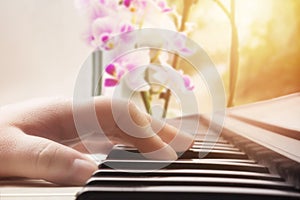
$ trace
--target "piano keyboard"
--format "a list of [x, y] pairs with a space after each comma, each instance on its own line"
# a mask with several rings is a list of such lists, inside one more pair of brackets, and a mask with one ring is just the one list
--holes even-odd
[[[273, 199], [300, 199], [299, 186], [300, 164], [280, 155], [241, 136], [232, 134], [225, 129], [216, 143], [213, 139], [204, 139], [204, 135], [198, 134], [193, 146], [187, 151], [182, 154], [178, 160], [174, 161], [147, 160], [134, 148], [123, 146], [118, 146], [112, 150], [105, 161], [99, 165], [99, 169], [88, 181], [84, 187], [77, 195], [77, 200], [116, 199], [145, 199], [147, 200], [168, 198], [173, 200], [182, 199], [190, 200], [215, 199], [241, 199], [245, 200], [250, 199]], [[206, 155], [202, 158], [199, 158], [199, 153]], [[135, 154], [127, 154], [123, 152], [131, 152]]]

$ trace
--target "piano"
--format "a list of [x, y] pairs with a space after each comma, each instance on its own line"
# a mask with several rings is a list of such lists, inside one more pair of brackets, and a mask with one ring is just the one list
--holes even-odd
[[[183, 117], [186, 122], [200, 122], [200, 127], [192, 133], [196, 135], [193, 147], [181, 155], [177, 161], [171, 162], [144, 159], [134, 148], [117, 145], [108, 156], [104, 155], [97, 171], [93, 174], [84, 187], [70, 187], [60, 186], [40, 180], [13, 178], [0, 180], [0, 200], [9, 200], [22, 199], [26, 200], [55, 199], [63, 200], [124, 199], [189, 199], [240, 199], [244, 200], [251, 199], [262, 200], [273, 199], [300, 199], [300, 96], [300, 92], [288, 96], [247, 105], [231, 108], [226, 111], [226, 118], [224, 124], [213, 122], [205, 115], [195, 115]], [[172, 119], [168, 122], [176, 126], [181, 119]], [[135, 156], [129, 156], [123, 152], [136, 152]], [[112, 169], [112, 165], [119, 165], [119, 170]], [[212, 127], [211, 131], [208, 134], [208, 127]], [[221, 135], [217, 134], [218, 130], [222, 130]], [[189, 131], [188, 125], [185, 129]]]
[[[117, 199], [170, 199], [174, 200], [181, 199], [189, 200], [216, 199], [254, 199], [258, 200], [279, 199], [300, 199], [300, 92], [288, 96], [229, 109], [226, 113], [226, 119], [224, 124], [219, 124], [210, 120], [206, 115], [196, 115], [184, 117], [183, 120], [191, 121], [195, 120], [201, 123], [195, 134], [195, 140], [193, 146], [187, 151], [182, 153], [177, 161], [146, 160], [135, 148], [119, 145], [114, 148], [103, 162], [99, 163], [99, 168], [76, 195], [76, 200]], [[173, 119], [168, 122], [177, 126], [180, 119]], [[222, 130], [221, 135], [217, 134], [217, 130]], [[134, 153], [129, 155], [126, 151]]]

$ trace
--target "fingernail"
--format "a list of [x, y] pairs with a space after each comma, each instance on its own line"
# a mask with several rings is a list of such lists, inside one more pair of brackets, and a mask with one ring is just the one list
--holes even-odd
[[71, 168], [70, 171], [72, 178], [71, 178], [72, 180], [74, 185], [82, 185], [86, 183], [86, 182], [97, 169], [97, 165], [91, 161], [80, 159], [75, 159]]
[[176, 152], [168, 145], [166, 143], [164, 147], [154, 151], [145, 153], [142, 153], [142, 155], [149, 159], [164, 160], [176, 160], [178, 158]]

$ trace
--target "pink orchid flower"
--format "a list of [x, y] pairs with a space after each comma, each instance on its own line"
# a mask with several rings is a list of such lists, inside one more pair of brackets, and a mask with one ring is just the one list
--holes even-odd
[[188, 90], [190, 91], [194, 89], [191, 79], [188, 75], [184, 74], [183, 75], [183, 71], [178, 71], [173, 68], [169, 65], [156, 65], [152, 64], [151, 66], [150, 64], [150, 70], [151, 68], [153, 74], [152, 75], [150, 81], [161, 85], [168, 88], [175, 88], [180, 90], [184, 92], [184, 91]]
[[119, 82], [121, 78], [125, 72], [119, 65], [118, 67], [118, 63], [111, 63], [113, 64], [109, 64], [105, 69], [105, 71], [112, 77], [105, 79], [104, 84], [107, 87], [112, 87], [116, 86]]
[[169, 7], [166, 1], [164, 0], [155, 0], [155, 1], [157, 5], [161, 10], [163, 12], [171, 12], [173, 9]]
[[[183, 80], [184, 85], [187, 90], [192, 90], [194, 89], [194, 85], [193, 84], [190, 76], [185, 74], [184, 73], [182, 70], [178, 70], [179, 75], [180, 75], [182, 80]], [[159, 59], [158, 57], [160, 63], [162, 66], [166, 66], [170, 68], [172, 68], [168, 62], [169, 60], [169, 53], [167, 52], [162, 51], [161, 53], [160, 51]]]
[[105, 69], [106, 73], [110, 75], [110, 77], [105, 79], [104, 84], [107, 87], [112, 87], [118, 85], [121, 80], [121, 78], [125, 77], [125, 82], [127, 83], [128, 87], [132, 89], [133, 90], [137, 90], [138, 87], [140, 91], [141, 90], [145, 90], [150, 88], [146, 87], [148, 88], [142, 87], [149, 84], [144, 80], [144, 75], [146, 67], [150, 64], [149, 50], [140, 50], [142, 51], [138, 51], [132, 52], [121, 57], [117, 59], [112, 63], [108, 65], [107, 65]]
[[194, 89], [194, 86], [191, 80], [191, 77], [188, 75], [181, 73], [182, 78], [184, 82], [185, 87], [187, 90], [191, 90], [190, 91]]
[[189, 56], [195, 53], [195, 50], [187, 46], [187, 41], [188, 41], [187, 37], [184, 33], [180, 32], [176, 33], [173, 33], [175, 34], [166, 41], [166, 46], [167, 48], [175, 51], [176, 52], [180, 55], [187, 56]]
[[106, 50], [110, 50], [114, 48], [115, 48], [117, 38], [124, 39], [124, 40], [128, 39], [124, 36], [125, 37], [114, 37], [117, 35], [121, 33], [128, 32], [134, 30], [134, 29], [133, 25], [128, 22], [116, 19], [109, 17], [102, 17], [104, 18], [99, 18], [93, 22], [92, 27], [92, 36], [96, 39], [95, 44], [101, 49]]

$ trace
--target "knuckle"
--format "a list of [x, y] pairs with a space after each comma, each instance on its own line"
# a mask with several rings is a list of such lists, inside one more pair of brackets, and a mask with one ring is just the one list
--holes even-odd
[[36, 151], [36, 159], [35, 166], [36, 170], [38, 173], [42, 171], [47, 170], [53, 165], [55, 164], [55, 161], [59, 151], [59, 147], [51, 143], [47, 143], [49, 144], [41, 144]]
[[0, 154], [2, 159], [7, 159], [16, 151], [17, 147], [17, 139], [11, 134], [13, 130], [14, 129], [7, 128], [3, 127], [5, 128], [0, 128]]

